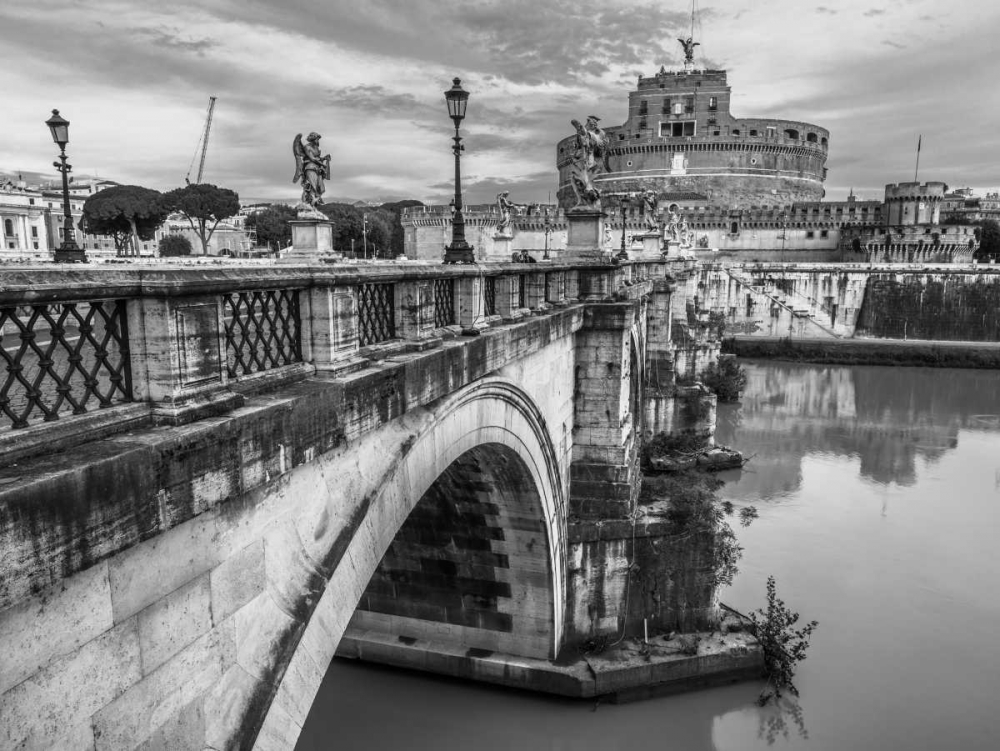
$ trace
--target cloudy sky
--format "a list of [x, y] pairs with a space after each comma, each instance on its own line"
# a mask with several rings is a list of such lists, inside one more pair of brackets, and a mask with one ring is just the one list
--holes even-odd
[[[555, 190], [554, 143], [571, 132], [569, 121], [594, 112], [607, 124], [622, 123], [636, 75], [679, 66], [682, 55], [676, 39], [690, 27], [688, 0], [470, 0], [32, 0], [0, 3], [0, 92], [0, 172], [50, 172], [55, 151], [43, 122], [55, 106], [71, 121], [70, 159], [77, 171], [164, 190], [181, 185], [193, 161], [210, 94], [218, 97], [204, 180], [236, 189], [245, 198], [295, 199], [291, 142], [296, 133], [318, 131], [333, 162], [327, 197], [382, 199], [409, 197], [446, 203], [452, 188], [451, 128], [442, 93], [456, 74], [472, 94], [462, 133], [467, 139], [463, 167], [467, 202], [490, 202], [502, 185], [518, 201], [543, 201]], [[776, 116], [813, 122], [831, 130], [828, 197], [841, 198], [852, 187], [864, 197], [880, 197], [884, 183], [912, 179], [917, 138], [923, 134], [920, 177], [982, 188], [1000, 185], [1000, 56], [993, 52], [1000, 32], [1000, 3], [988, 0], [835, 0], [699, 0], [699, 66], [728, 68], [736, 117]]]

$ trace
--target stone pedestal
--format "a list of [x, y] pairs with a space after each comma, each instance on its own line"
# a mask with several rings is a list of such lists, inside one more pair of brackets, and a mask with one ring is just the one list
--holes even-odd
[[288, 221], [292, 229], [292, 249], [279, 259], [279, 263], [317, 263], [326, 258], [339, 258], [343, 256], [333, 252], [332, 237], [333, 222], [316, 218], [300, 218]]
[[640, 236], [642, 241], [642, 250], [635, 256], [641, 259], [648, 260], [657, 259], [661, 258], [664, 251], [662, 232], [650, 232]]
[[489, 262], [510, 262], [512, 259], [512, 244], [513, 236], [499, 234], [494, 236], [492, 250], [487, 256], [485, 260]]
[[604, 227], [603, 212], [599, 209], [580, 209], [567, 210], [566, 215], [568, 226], [567, 246], [563, 257], [567, 260], [607, 260], [610, 255], [601, 249], [604, 237]]
[[669, 258], [678, 258], [681, 254], [681, 243], [677, 240], [669, 240], [664, 243], [662, 253]]

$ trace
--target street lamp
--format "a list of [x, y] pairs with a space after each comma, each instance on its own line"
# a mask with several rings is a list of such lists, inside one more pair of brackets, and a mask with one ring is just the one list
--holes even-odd
[[452, 226], [452, 244], [445, 248], [444, 264], [475, 263], [473, 247], [466, 242], [461, 189], [460, 156], [463, 149], [458, 127], [465, 116], [469, 93], [462, 89], [460, 78], [456, 77], [450, 90], [444, 92], [449, 114], [455, 125], [455, 132], [453, 150], [455, 157], [455, 208]]
[[617, 256], [618, 259], [623, 260], [628, 260], [628, 253], [626, 247], [626, 227], [627, 211], [630, 204], [630, 200], [628, 195], [623, 195], [620, 200], [622, 220], [622, 225], [621, 248]]
[[85, 251], [78, 246], [75, 240], [72, 218], [70, 208], [68, 185], [68, 173], [73, 169], [67, 161], [65, 147], [69, 140], [68, 133], [69, 121], [60, 116], [58, 110], [54, 109], [51, 118], [45, 122], [50, 130], [53, 140], [60, 148], [60, 162], [53, 162], [53, 165], [62, 175], [64, 224], [63, 239], [59, 247], [55, 252], [55, 262], [83, 262], [87, 261]]

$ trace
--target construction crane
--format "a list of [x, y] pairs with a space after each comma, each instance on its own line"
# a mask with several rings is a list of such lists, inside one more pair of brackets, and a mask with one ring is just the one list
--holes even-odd
[[190, 176], [193, 167], [194, 159], [198, 152], [198, 146], [201, 146], [201, 152], [199, 166], [195, 184], [200, 184], [202, 180], [210, 132], [211, 128], [216, 97], [210, 95], [205, 127], [200, 138], [187, 173], [185, 177], [185, 184], [191, 185]]

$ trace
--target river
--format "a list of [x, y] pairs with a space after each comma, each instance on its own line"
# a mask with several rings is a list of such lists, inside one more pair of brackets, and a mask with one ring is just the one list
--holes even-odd
[[720, 406], [718, 440], [754, 456], [744, 471], [730, 473], [721, 495], [738, 506], [755, 505], [760, 517], [748, 528], [735, 527], [745, 551], [735, 583], [720, 594], [723, 602], [746, 612], [764, 604], [766, 576], [775, 575], [778, 593], [790, 608], [820, 623], [796, 678], [801, 699], [763, 708], [754, 705], [759, 685], [748, 683], [624, 705], [571, 701], [336, 660], [325, 677], [297, 749], [431, 749], [435, 751], [517, 749], [631, 751], [640, 749], [731, 750], [995, 749], [1000, 748], [1000, 644], [996, 640], [1000, 610], [1000, 372], [920, 368], [852, 367], [746, 362], [750, 382], [741, 404]]

